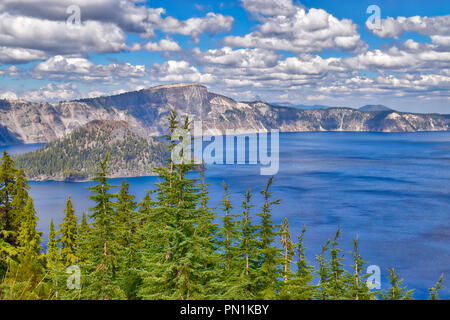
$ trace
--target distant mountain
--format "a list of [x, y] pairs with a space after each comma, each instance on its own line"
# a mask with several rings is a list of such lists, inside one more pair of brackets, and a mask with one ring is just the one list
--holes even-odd
[[388, 111], [392, 111], [394, 110], [383, 105], [366, 105], [364, 106], [359, 108], [359, 110], [364, 111], [371, 112]]
[[288, 107], [292, 108], [308, 110], [323, 109], [328, 109], [333, 107], [322, 105], [309, 105], [295, 104], [288, 102], [275, 102], [273, 103], [269, 103], [274, 106]]
[[95, 120], [77, 129], [69, 135], [51, 142], [39, 150], [19, 155], [14, 157], [17, 167], [24, 168], [28, 178], [34, 180], [54, 180], [77, 181], [91, 179], [98, 170], [99, 163], [109, 154], [109, 168], [111, 177], [153, 176], [153, 168], [161, 167], [169, 155], [166, 145], [155, 138], [145, 138], [134, 132], [125, 121], [113, 121]]
[[391, 132], [446, 131], [450, 128], [450, 115], [404, 113], [393, 111], [381, 113], [363, 111], [347, 108], [334, 108], [307, 110], [298, 108], [273, 106], [263, 102], [239, 102], [224, 96], [209, 92], [206, 87], [198, 84], [176, 84], [156, 87], [112, 96], [57, 103], [34, 103], [23, 101], [14, 101], [0, 100], [0, 144], [49, 142], [64, 136], [93, 120], [102, 120], [125, 121], [133, 131], [143, 136], [156, 136], [168, 133], [167, 118], [171, 109], [176, 109], [180, 115], [190, 114], [194, 120], [203, 120], [204, 129], [217, 129], [223, 132], [227, 129], [234, 129], [240, 132], [254, 132], [258, 130], [278, 129], [282, 132], [323, 131], [370, 131]]

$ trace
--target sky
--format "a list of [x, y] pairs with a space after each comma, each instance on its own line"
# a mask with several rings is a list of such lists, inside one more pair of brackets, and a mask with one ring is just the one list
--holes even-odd
[[450, 113], [450, 1], [442, 0], [236, 0], [232, 1], [118, 0], [0, 0], [0, 98], [33, 101], [58, 101], [115, 94], [171, 83], [201, 83], [213, 92], [225, 95], [239, 101], [261, 100], [266, 102], [347, 107], [358, 107], [369, 104], [382, 104], [400, 111], [424, 113]]

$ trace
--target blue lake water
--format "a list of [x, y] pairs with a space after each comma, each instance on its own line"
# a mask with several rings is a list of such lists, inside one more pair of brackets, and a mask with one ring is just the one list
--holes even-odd
[[[275, 196], [284, 200], [273, 212], [275, 222], [280, 223], [285, 216], [289, 219], [294, 240], [304, 223], [307, 227], [305, 244], [307, 248], [307, 256], [312, 263], [327, 239], [333, 236], [339, 225], [343, 231], [341, 244], [346, 254], [351, 250], [351, 240], [358, 236], [362, 256], [368, 263], [380, 266], [382, 273], [382, 288], [388, 288], [386, 277], [388, 267], [395, 267], [409, 288], [415, 288], [415, 298], [427, 298], [428, 288], [434, 285], [443, 272], [447, 276], [441, 298], [450, 298], [450, 157], [450, 132], [393, 134], [373, 133], [334, 133], [280, 133], [280, 169], [274, 180], [273, 190]], [[31, 192], [40, 219], [38, 227], [47, 233], [50, 217], [60, 224], [67, 194], [72, 196], [76, 212], [79, 216], [92, 205], [87, 188], [93, 183], [31, 182]], [[261, 205], [259, 190], [263, 189], [268, 178], [260, 175], [259, 166], [243, 165], [210, 165], [206, 173], [207, 181], [211, 186], [211, 204], [216, 205], [221, 201], [223, 180], [229, 185], [234, 206], [240, 207], [243, 194], [250, 185], [254, 191], [254, 204]], [[152, 188], [157, 176], [126, 179], [131, 185], [130, 190], [140, 199]], [[1, 147], [15, 153], [32, 150], [37, 145]], [[122, 179], [112, 179], [112, 183], [118, 185]]]

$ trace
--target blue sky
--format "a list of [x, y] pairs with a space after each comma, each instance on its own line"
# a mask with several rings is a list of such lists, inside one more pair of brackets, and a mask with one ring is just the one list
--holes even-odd
[[[164, 0], [143, 1], [135, 0], [3, 0], [0, 4], [0, 98], [40, 101], [56, 101], [111, 94], [146, 88], [165, 83], [198, 82], [205, 85], [212, 91], [245, 101], [259, 99], [270, 102], [286, 102], [297, 104], [357, 107], [368, 104], [383, 104], [401, 111], [450, 113], [450, 5], [449, 1], [425, 0], [356, 0], [352, 1], [312, 0], [293, 1], [289, 0], [184, 1]], [[367, 12], [368, 7], [375, 5], [380, 14], [379, 20], [367, 20], [372, 14]]]

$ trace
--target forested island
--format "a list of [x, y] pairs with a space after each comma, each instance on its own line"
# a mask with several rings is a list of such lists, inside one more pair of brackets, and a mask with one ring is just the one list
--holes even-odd
[[19, 168], [24, 168], [27, 179], [36, 180], [83, 181], [93, 178], [98, 168], [98, 164], [109, 154], [109, 177], [126, 177], [155, 175], [152, 169], [162, 166], [168, 157], [168, 151], [164, 143], [153, 137], [144, 137], [133, 131], [129, 124], [123, 121], [95, 120], [82, 127], [76, 129], [73, 133], [49, 143], [39, 150], [15, 156], [14, 160]]
[[[344, 255], [339, 246], [341, 229], [317, 252], [315, 265], [307, 261], [303, 241], [307, 234], [305, 227], [295, 240], [291, 236], [288, 219], [279, 226], [272, 221], [272, 214], [281, 200], [274, 198], [271, 192], [272, 178], [268, 181], [266, 189], [260, 191], [264, 199], [262, 207], [256, 209], [252, 203], [253, 190], [249, 189], [239, 205], [231, 203], [226, 184], [220, 209], [209, 206], [208, 184], [201, 167], [185, 163], [175, 164], [169, 157], [164, 165], [153, 170], [161, 177], [154, 190], [141, 199], [136, 199], [129, 191], [129, 185], [123, 181], [119, 193], [115, 194], [109, 181], [109, 155], [99, 162], [90, 197], [96, 204], [78, 222], [70, 196], [67, 201], [62, 224], [58, 227], [51, 223], [45, 252], [42, 241], [42, 233], [36, 229], [37, 218], [24, 170], [18, 169], [12, 158], [4, 151], [0, 168], [0, 299], [138, 299], [164, 299], [171, 300], [220, 299], [349, 300], [369, 300], [376, 299], [399, 300], [412, 299], [413, 295], [392, 268], [390, 272], [390, 287], [382, 291], [369, 290], [364, 269], [365, 263], [358, 249], [358, 240], [353, 241], [352, 268], [344, 268]], [[430, 299], [436, 300], [443, 281], [442, 276], [434, 287], [430, 289]], [[173, 112], [169, 122], [172, 134], [178, 125], [188, 126], [188, 121], [179, 124]], [[180, 141], [171, 141], [167, 147], [170, 152]], [[198, 178], [187, 177], [187, 173], [199, 171]], [[232, 213], [232, 208], [241, 208], [239, 215]], [[220, 215], [220, 226], [215, 220]], [[79, 269], [79, 282], [75, 279]]]

